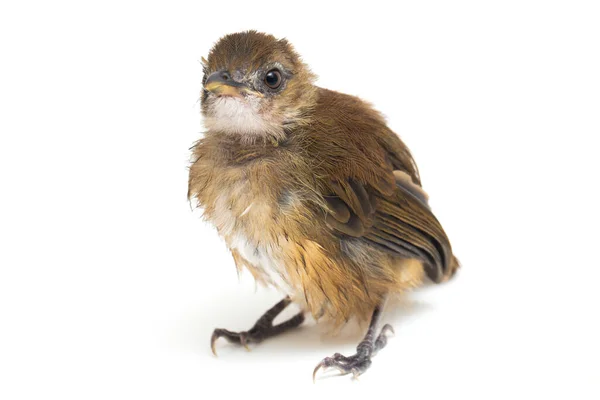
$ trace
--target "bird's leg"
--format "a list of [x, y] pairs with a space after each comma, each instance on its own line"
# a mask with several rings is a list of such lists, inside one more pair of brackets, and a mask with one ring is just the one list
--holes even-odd
[[315, 368], [313, 374], [313, 381], [319, 369], [333, 367], [338, 369], [343, 374], [353, 373], [355, 379], [370, 367], [372, 357], [387, 344], [387, 335], [394, 332], [392, 327], [389, 324], [385, 324], [377, 336], [377, 327], [381, 318], [382, 305], [374, 309], [369, 327], [367, 333], [364, 338], [359, 344], [354, 355], [346, 357], [336, 352], [332, 357], [325, 357]]
[[212, 351], [216, 356], [215, 343], [218, 338], [222, 337], [233, 343], [240, 344], [248, 349], [248, 343], [258, 343], [269, 337], [275, 336], [299, 325], [304, 321], [304, 312], [300, 312], [288, 320], [277, 325], [273, 325], [273, 321], [291, 302], [291, 298], [287, 296], [266, 312], [260, 318], [250, 330], [241, 332], [234, 332], [224, 329], [215, 329], [211, 338], [211, 347]]

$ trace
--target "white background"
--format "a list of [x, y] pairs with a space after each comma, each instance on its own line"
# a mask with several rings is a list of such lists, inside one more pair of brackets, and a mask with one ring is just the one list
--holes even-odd
[[[0, 8], [0, 247], [0, 398], [122, 399], [293, 398], [309, 394], [318, 398], [492, 398], [550, 398], [597, 399], [600, 395], [599, 260], [598, 136], [600, 132], [600, 12], [595, 1], [446, 1], [334, 3], [330, 2], [198, 1], [188, 2], [3, 2]], [[219, 359], [210, 354], [209, 338], [213, 328], [246, 329], [282, 295], [259, 288], [244, 274], [239, 282], [226, 246], [186, 202], [188, 149], [202, 132], [198, 100], [201, 87], [201, 58], [221, 35], [252, 28], [288, 38], [318, 75], [322, 86], [363, 97], [381, 110], [414, 153], [434, 209], [447, 231], [464, 266], [453, 282], [416, 292], [404, 306], [389, 310], [386, 317], [397, 333], [357, 383], [348, 376], [311, 380], [312, 369], [320, 359], [335, 352], [351, 354], [363, 331], [351, 325], [337, 337], [329, 338], [314, 324], [257, 346], [250, 352], [219, 341]]]

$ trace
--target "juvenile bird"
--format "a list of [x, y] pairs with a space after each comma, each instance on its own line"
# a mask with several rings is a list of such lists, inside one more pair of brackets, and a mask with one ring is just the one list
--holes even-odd
[[[254, 31], [226, 35], [216, 43], [203, 63], [201, 107], [206, 133], [194, 146], [189, 176], [188, 197], [203, 209], [204, 218], [213, 223], [231, 251], [238, 269], [247, 268], [259, 282], [275, 286], [286, 294], [285, 298], [264, 314], [250, 330], [239, 333], [217, 328], [210, 339], [213, 352], [218, 337], [246, 346], [300, 326], [307, 311], [317, 320], [324, 318], [341, 325], [352, 317], [370, 321], [368, 330], [353, 356], [334, 355], [323, 359], [314, 370], [313, 377], [320, 368], [335, 367], [343, 373], [362, 374], [371, 365], [371, 357], [386, 345], [391, 326], [379, 327], [383, 305], [388, 294], [406, 291], [430, 280], [438, 284], [453, 275], [459, 265], [445, 232], [428, 205], [428, 195], [423, 191], [417, 167], [407, 147], [371, 106], [359, 98], [314, 86], [315, 77], [287, 40]], [[302, 311], [287, 321], [274, 326], [273, 319], [292, 302], [298, 303]]]

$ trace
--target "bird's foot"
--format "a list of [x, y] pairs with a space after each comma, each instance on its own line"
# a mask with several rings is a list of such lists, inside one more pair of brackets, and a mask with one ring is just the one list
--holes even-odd
[[286, 321], [277, 325], [273, 325], [273, 321], [278, 314], [291, 303], [290, 297], [286, 297], [265, 313], [249, 331], [233, 332], [226, 329], [215, 329], [211, 338], [211, 350], [216, 357], [216, 350], [215, 345], [217, 340], [222, 337], [232, 343], [242, 345], [249, 351], [248, 343], [258, 343], [270, 337], [275, 336], [299, 325], [304, 321], [303, 311]]
[[347, 357], [336, 352], [332, 357], [325, 357], [316, 367], [313, 372], [313, 381], [315, 380], [317, 372], [322, 368], [325, 369], [332, 367], [337, 369], [344, 375], [351, 373], [355, 379], [366, 371], [372, 363], [371, 358], [387, 344], [388, 334], [393, 334], [395, 330], [387, 323], [382, 329], [375, 341], [371, 338], [367, 336], [364, 340], [359, 343], [356, 354]]

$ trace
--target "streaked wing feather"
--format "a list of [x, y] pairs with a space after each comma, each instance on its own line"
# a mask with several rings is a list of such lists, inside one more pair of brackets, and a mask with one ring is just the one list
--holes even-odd
[[396, 189], [390, 196], [382, 193], [370, 185], [365, 185], [351, 179], [344, 181], [337, 180], [331, 183], [330, 188], [333, 193], [325, 198], [330, 210], [325, 221], [340, 234], [355, 237], [362, 237], [374, 245], [400, 257], [418, 259], [423, 261], [427, 275], [435, 282], [439, 282], [448, 271], [452, 256], [449, 242], [441, 226], [429, 208], [427, 194], [403, 172], [395, 171]]

